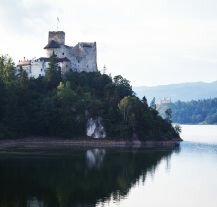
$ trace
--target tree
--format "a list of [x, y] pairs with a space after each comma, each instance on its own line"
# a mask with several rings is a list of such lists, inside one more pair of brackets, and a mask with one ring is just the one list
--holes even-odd
[[178, 135], [179, 134], [180, 134], [182, 130], [181, 131], [181, 126], [180, 125], [176, 125], [175, 124], [174, 129]]
[[7, 56], [1, 56], [0, 59], [0, 77], [2, 81], [6, 84], [10, 84], [14, 82], [15, 82], [16, 78], [15, 80], [15, 69], [14, 64], [11, 58]]
[[155, 110], [156, 110], [156, 102], [155, 104], [156, 101], [155, 96], [150, 103], [150, 107]]
[[122, 75], [118, 75], [113, 78], [115, 86], [116, 85], [121, 85], [126, 87], [130, 87], [128, 88], [132, 87], [130, 86], [130, 82], [126, 79], [121, 76]]
[[61, 81], [57, 87], [57, 97], [66, 105], [72, 105], [76, 98], [76, 94], [75, 93], [71, 88], [70, 82], [68, 81], [66, 81], [65, 84], [62, 82]]
[[145, 95], [142, 99], [142, 101], [146, 108], [148, 107], [148, 103], [146, 98]]
[[27, 88], [29, 80], [28, 82], [28, 75], [26, 71], [22, 69], [24, 68], [20, 67], [17, 72], [16, 79], [20, 87], [23, 89]]
[[128, 96], [126, 97], [125, 97], [119, 102], [118, 107], [122, 115], [124, 121], [132, 133], [138, 133], [140, 130], [141, 125], [141, 120], [143, 120], [144, 122], [145, 109], [144, 105], [137, 97], [133, 96]]
[[113, 92], [113, 98], [112, 98], [115, 104], [118, 104], [119, 101], [126, 96], [130, 96], [134, 95], [134, 91], [133, 93], [132, 88], [128, 80], [119, 75], [113, 78], [114, 91]]
[[169, 124], [170, 122], [171, 124], [172, 115], [172, 111], [169, 107], [168, 109], [166, 109], [165, 114], [165, 118]]
[[45, 76], [46, 81], [47, 81], [49, 89], [50, 88], [56, 88], [59, 83], [62, 79], [61, 76], [61, 72], [60, 68], [58, 64], [57, 56], [53, 53], [54, 54], [50, 57], [49, 62], [49, 66], [46, 71]]

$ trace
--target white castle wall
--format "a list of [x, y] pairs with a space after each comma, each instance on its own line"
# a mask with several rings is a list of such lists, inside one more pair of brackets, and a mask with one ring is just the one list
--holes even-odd
[[84, 71], [89, 72], [93, 72], [97, 71], [96, 52], [96, 43], [79, 43], [73, 48], [72, 53], [74, 58], [75, 59], [71, 60], [72, 66], [72, 68], [79, 72]]
[[[86, 71], [87, 72], [96, 72], [97, 70], [96, 43], [78, 43], [75, 47], [71, 47], [63, 45], [59, 48], [46, 49], [47, 58], [48, 57], [50, 57], [53, 53], [57, 55], [58, 58], [62, 58], [66, 57], [70, 60], [71, 66], [70, 68], [78, 72]], [[88, 45], [88, 47], [86, 46], [85, 48], [85, 45]]]
[[[60, 62], [58, 63], [60, 67], [63, 74], [69, 70], [80, 72], [84, 71], [89, 72], [96, 72], [97, 70], [97, 53], [96, 42], [91, 43], [83, 42], [79, 43], [73, 47], [65, 45], [65, 33], [62, 31], [59, 31], [55, 32], [49, 32], [48, 43], [49, 43], [53, 40], [57, 42], [59, 44], [60, 48], [52, 48], [48, 47], [46, 50], [46, 54], [47, 58], [51, 57], [54, 54], [56, 54], [58, 58], [67, 58], [70, 62], [64, 61], [66, 62]], [[22, 66], [27, 72], [29, 76], [29, 77], [33, 77], [37, 78], [40, 75], [44, 76], [45, 74], [46, 68], [48, 68], [48, 62], [40, 61], [40, 59], [36, 60], [32, 60], [31, 64], [22, 64], [23, 62], [19, 62], [18, 66]]]

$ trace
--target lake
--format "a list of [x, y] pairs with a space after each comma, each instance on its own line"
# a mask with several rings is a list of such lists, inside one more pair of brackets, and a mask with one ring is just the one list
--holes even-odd
[[78, 149], [74, 150], [68, 149], [44, 152], [43, 151], [35, 153], [23, 152], [4, 154], [0, 156], [0, 207], [90, 207], [94, 206], [101, 207], [129, 207], [133, 206], [138, 207], [143, 206], [160, 207], [217, 207], [217, 201], [217, 126], [212, 126], [206, 125], [198, 126], [182, 125], [182, 137], [185, 141], [175, 148], [168, 150], [129, 150], [123, 149], [119, 150], [103, 149]]

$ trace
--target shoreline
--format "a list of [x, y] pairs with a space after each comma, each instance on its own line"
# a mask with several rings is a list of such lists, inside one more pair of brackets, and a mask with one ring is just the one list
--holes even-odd
[[26, 150], [48, 149], [75, 148], [129, 148], [140, 148], [144, 149], [161, 148], [169, 148], [177, 146], [182, 140], [183, 139], [176, 139], [168, 141], [148, 141], [132, 140], [134, 141], [116, 140], [117, 141], [106, 139], [93, 139], [89, 138], [78, 140], [67, 139], [53, 138], [38, 138], [34, 138], [16, 139], [0, 140], [0, 152], [3, 151], [21, 150], [19, 149]]

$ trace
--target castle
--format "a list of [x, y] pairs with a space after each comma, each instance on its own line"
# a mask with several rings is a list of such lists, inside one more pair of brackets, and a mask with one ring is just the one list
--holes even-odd
[[28, 76], [36, 78], [40, 76], [44, 76], [47, 69], [49, 65], [49, 59], [54, 53], [57, 57], [57, 61], [60, 68], [62, 74], [70, 70], [80, 72], [84, 71], [87, 72], [94, 72], [98, 71], [97, 66], [97, 53], [96, 42], [81, 42], [74, 46], [65, 45], [65, 32], [61, 31], [50, 31], [48, 38], [48, 44], [44, 48], [46, 51], [46, 57], [42, 57], [35, 59], [30, 60], [26, 59], [20, 60], [17, 65], [17, 68], [23, 68], [27, 72]]

